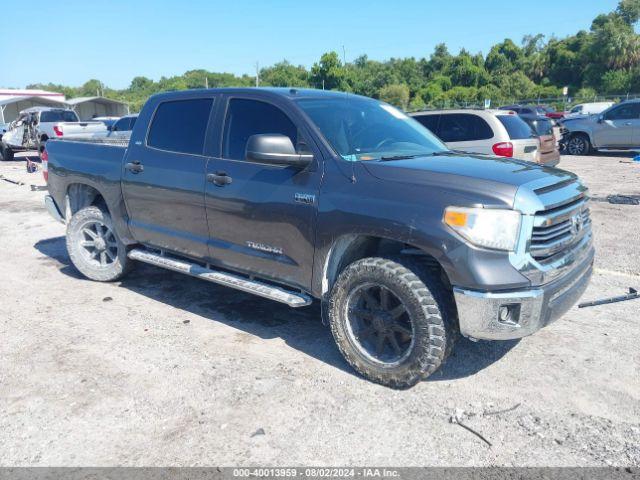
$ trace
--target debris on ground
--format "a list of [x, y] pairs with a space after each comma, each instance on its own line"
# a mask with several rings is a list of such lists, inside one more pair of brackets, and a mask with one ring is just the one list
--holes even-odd
[[577, 306], [580, 308], [583, 308], [601, 305], [614, 303], [636, 299], [640, 298], [640, 295], [636, 289], [629, 287], [629, 291], [627, 294], [620, 296], [606, 298], [594, 301], [587, 302], [581, 303]]
[[263, 428], [258, 428], [251, 436], [252, 438], [256, 436], [263, 435], [267, 434]]
[[610, 195], [607, 197], [607, 201], [612, 204], [635, 205], [640, 205], [640, 196], [634, 195]]
[[451, 416], [449, 420], [451, 424], [457, 424], [471, 433], [475, 435], [483, 441], [490, 447], [492, 447], [492, 443], [488, 440], [481, 434], [475, 430], [463, 423], [457, 413]]
[[107, 296], [102, 299], [103, 302], [108, 302], [113, 300], [112, 297], [108, 296]]
[[13, 180], [3, 176], [4, 175], [0, 175], [0, 179], [1, 179], [9, 183], [10, 183], [17, 185], [21, 185], [19, 186], [25, 185], [23, 182], [15, 180]]
[[486, 411], [482, 414], [485, 416], [498, 415], [510, 412], [515, 410], [521, 406], [521, 403], [517, 403], [517, 404], [507, 409], [500, 410], [496, 411]]

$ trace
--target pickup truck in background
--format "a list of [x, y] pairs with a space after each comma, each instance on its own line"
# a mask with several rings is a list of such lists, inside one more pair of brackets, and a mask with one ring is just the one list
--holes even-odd
[[75, 112], [67, 109], [48, 107], [33, 107], [20, 112], [18, 118], [10, 124], [6, 131], [2, 136], [0, 147], [0, 153], [4, 160], [12, 160], [15, 151], [35, 150], [42, 151], [43, 146], [49, 139], [62, 137], [66, 135], [87, 134], [108, 130], [104, 123], [96, 121], [88, 122], [81, 122]]
[[386, 103], [355, 95], [320, 90], [239, 88], [173, 92], [152, 96], [141, 111], [127, 147], [83, 141], [50, 141], [43, 155], [48, 165], [48, 195], [44, 200], [51, 215], [66, 224], [66, 244], [71, 261], [80, 272], [94, 281], [114, 281], [126, 274], [137, 260], [298, 307], [320, 300], [323, 321], [329, 324], [337, 346], [348, 363], [367, 379], [395, 388], [408, 388], [436, 371], [451, 351], [458, 333], [472, 339], [503, 340], [528, 336], [562, 316], [580, 298], [591, 276], [594, 256], [587, 190], [574, 174], [518, 160], [453, 152], [413, 119]]
[[65, 139], [76, 139], [80, 140], [85, 139], [92, 139], [96, 141], [100, 141], [102, 140], [106, 143], [117, 143], [121, 141], [128, 143], [128, 141], [138, 116], [137, 114], [132, 114], [121, 117], [111, 125], [106, 127], [107, 129], [92, 133], [82, 133], [67, 135], [66, 134]]

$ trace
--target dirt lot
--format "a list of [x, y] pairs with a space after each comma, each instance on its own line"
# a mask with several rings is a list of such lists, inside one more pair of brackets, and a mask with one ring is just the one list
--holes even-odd
[[[369, 383], [353, 374], [334, 346], [329, 330], [321, 325], [317, 306], [298, 310], [148, 266], [140, 266], [122, 283], [102, 284], [84, 280], [70, 264], [64, 245], [64, 226], [51, 220], [43, 206], [41, 173], [27, 174], [22, 159], [0, 163], [0, 174], [25, 185], [0, 181], [0, 465], [394, 465], [486, 465], [529, 466], [640, 465], [640, 300], [581, 310], [573, 308], [562, 320], [523, 341], [497, 343], [460, 341], [452, 358], [433, 378], [408, 391], [395, 391]], [[592, 209], [598, 251], [597, 270], [584, 299], [623, 294], [629, 286], [640, 287], [640, 206], [612, 205], [605, 200], [610, 193], [640, 195], [640, 163], [629, 163], [629, 156], [564, 158], [560, 166], [582, 175], [594, 198]], [[486, 438], [492, 446], [449, 420], [453, 414]]]

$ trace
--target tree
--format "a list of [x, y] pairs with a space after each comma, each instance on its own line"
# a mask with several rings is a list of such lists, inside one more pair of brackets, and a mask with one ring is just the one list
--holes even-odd
[[333, 51], [322, 55], [320, 61], [312, 66], [311, 73], [311, 82], [316, 88], [333, 89], [339, 89], [346, 86], [346, 76], [345, 69], [342, 64], [337, 53]]
[[281, 62], [277, 63], [270, 67], [261, 69], [260, 74], [261, 84], [279, 87], [309, 87], [309, 74], [304, 66], [295, 66], [284, 60]]
[[384, 101], [402, 109], [406, 109], [408, 105], [410, 95], [409, 92], [409, 87], [405, 84], [392, 84], [382, 88], [379, 93], [379, 98]]

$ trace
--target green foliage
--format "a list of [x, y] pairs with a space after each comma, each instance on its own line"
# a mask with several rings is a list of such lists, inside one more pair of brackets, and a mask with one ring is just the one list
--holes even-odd
[[[572, 97], [588, 100], [596, 97], [596, 93], [620, 95], [640, 92], [640, 37], [635, 30], [640, 19], [640, 0], [621, 0], [615, 11], [598, 15], [593, 21], [590, 29], [562, 39], [553, 38], [547, 39], [542, 35], [526, 35], [519, 46], [508, 38], [493, 46], [485, 57], [479, 53], [474, 54], [465, 50], [452, 54], [445, 44], [438, 44], [430, 55], [420, 58], [392, 58], [386, 61], [374, 61], [363, 55], [345, 64], [336, 51], [325, 53], [309, 70], [302, 66], [295, 66], [285, 60], [260, 70], [260, 86], [309, 87], [341, 90], [382, 99], [399, 107], [414, 110], [432, 107], [478, 104], [489, 98], [494, 106], [520, 99], [557, 98], [562, 96], [562, 87], [569, 86]], [[98, 79], [92, 79], [79, 87], [49, 84], [34, 84], [27, 87], [58, 91], [70, 98], [81, 96], [94, 96], [99, 92], [108, 97], [128, 102], [133, 112], [139, 110], [148, 97], [156, 92], [206, 87], [255, 86], [255, 77], [247, 75], [240, 76], [197, 69], [172, 77], [163, 77], [156, 81], [142, 76], [134, 78], [127, 89], [116, 90], [105, 87]]]
[[405, 84], [391, 84], [380, 89], [379, 96], [380, 100], [384, 101], [402, 109], [406, 109], [408, 105], [410, 96], [409, 87]]

